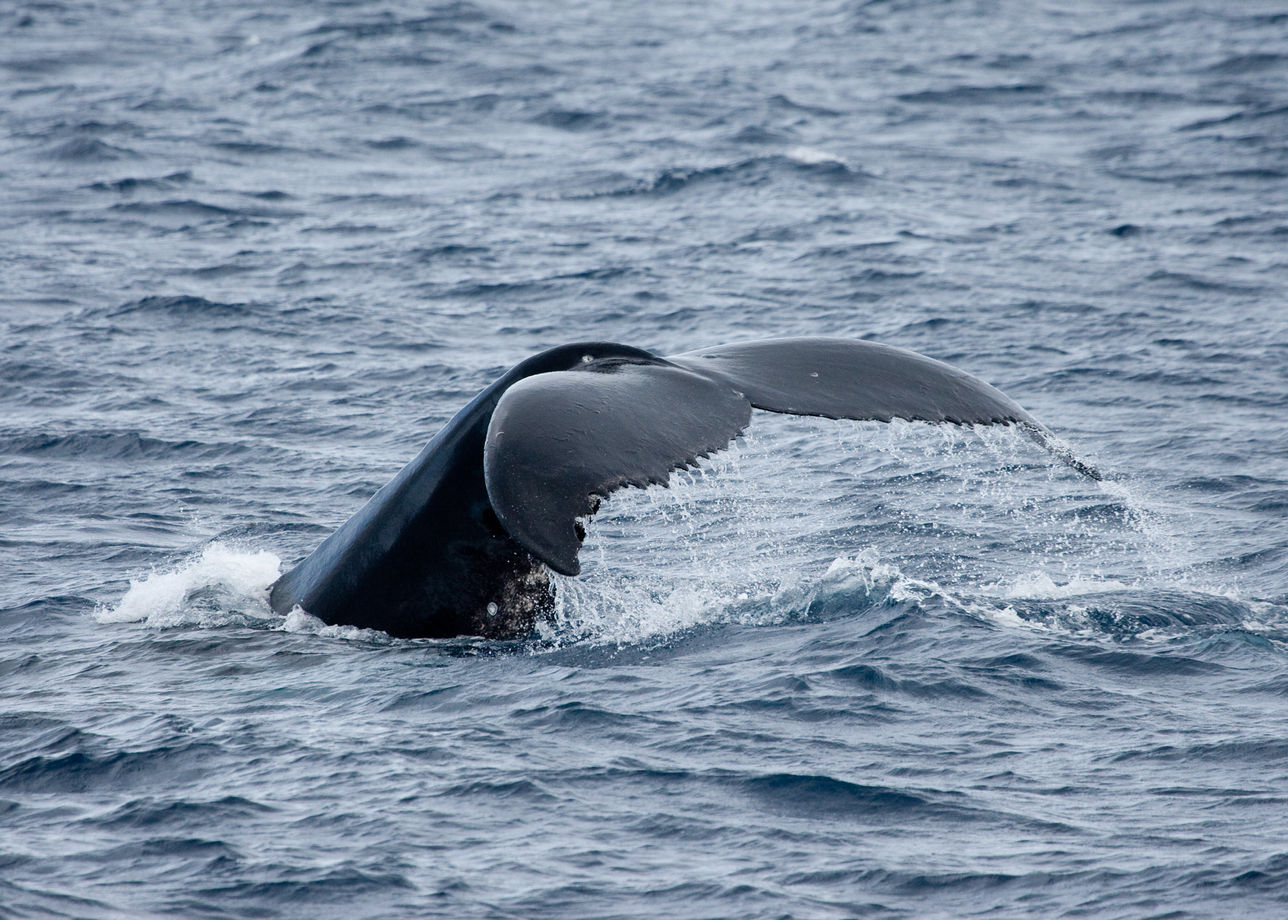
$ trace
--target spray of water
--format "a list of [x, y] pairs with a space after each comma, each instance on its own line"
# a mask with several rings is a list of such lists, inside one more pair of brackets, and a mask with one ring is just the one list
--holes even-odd
[[195, 557], [186, 560], [173, 569], [153, 572], [130, 583], [130, 588], [115, 607], [99, 607], [93, 615], [101, 623], [139, 622], [151, 627], [197, 626], [202, 627], [241, 624], [251, 625], [275, 619], [268, 602], [268, 586], [278, 577], [281, 559], [269, 552], [242, 549], [216, 542], [208, 545]]
[[[556, 577], [556, 620], [541, 627], [541, 645], [646, 643], [714, 623], [773, 624], [837, 609], [860, 611], [884, 602], [936, 603], [1009, 627], [1085, 632], [1132, 618], [1115, 612], [1139, 588], [1197, 592], [1185, 542], [1176, 538], [1169, 519], [1122, 481], [1091, 482], [1051, 459], [1011, 429], [966, 429], [905, 423], [845, 423], [773, 415], [727, 451], [673, 477], [670, 485], [612, 495], [589, 526], [579, 579]], [[282, 567], [273, 553], [215, 542], [175, 567], [134, 580], [118, 604], [95, 611], [99, 623], [139, 623], [152, 628], [242, 625], [366, 642], [393, 641], [380, 632], [322, 623], [299, 609], [282, 618], [270, 610], [266, 593]], [[1257, 615], [1279, 620], [1274, 609]]]

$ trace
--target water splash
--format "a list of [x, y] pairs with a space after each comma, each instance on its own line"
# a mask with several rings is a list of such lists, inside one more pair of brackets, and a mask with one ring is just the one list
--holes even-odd
[[736, 449], [704, 461], [699, 468], [674, 474], [670, 486], [615, 493], [591, 523], [581, 555], [583, 573], [577, 579], [556, 576], [556, 626], [545, 628], [543, 638], [558, 644], [574, 641], [615, 644], [632, 644], [673, 635], [698, 626], [722, 622], [767, 623], [797, 614], [809, 601], [797, 596], [800, 577], [783, 563], [792, 558], [786, 549], [791, 540], [776, 499], [749, 487], [741, 467], [745, 452]]
[[214, 541], [205, 547], [199, 555], [180, 564], [176, 569], [153, 573], [139, 580], [131, 580], [129, 588], [116, 607], [99, 607], [93, 615], [99, 623], [140, 622], [150, 627], [253, 625], [278, 619], [269, 606], [267, 590], [280, 573], [281, 561], [275, 554], [264, 550], [248, 551]]
[[[855, 616], [881, 603], [946, 608], [1000, 625], [1092, 635], [1134, 636], [1187, 617], [1133, 607], [1133, 592], [1145, 585], [1174, 597], [1193, 591], [1181, 542], [1130, 486], [1117, 482], [1087, 483], [1008, 429], [966, 429], [910, 423], [846, 423], [775, 416], [761, 422], [732, 448], [672, 477], [671, 486], [616, 492], [589, 526], [579, 579], [556, 577], [556, 619], [538, 630], [542, 645], [649, 643], [713, 624], [771, 625], [808, 617]], [[175, 568], [135, 580], [117, 605], [94, 612], [101, 623], [137, 622], [153, 628], [248, 626], [361, 642], [394, 642], [380, 631], [328, 624], [299, 610], [277, 617], [268, 605], [268, 590], [282, 567], [276, 554], [214, 542]]]
[[385, 645], [397, 641], [384, 632], [345, 625], [330, 625], [297, 607], [283, 617], [271, 610], [268, 591], [281, 572], [281, 559], [270, 551], [245, 549], [216, 541], [171, 569], [154, 572], [140, 579], [131, 580], [129, 589], [115, 607], [100, 606], [93, 614], [99, 623], [140, 623], [149, 628], [195, 627], [204, 628], [244, 626], [351, 641]]
[[[757, 426], [729, 450], [674, 478], [671, 487], [616, 493], [589, 527], [581, 578], [558, 580], [558, 625], [546, 636], [557, 642], [633, 643], [671, 636], [704, 624], [736, 622], [766, 625], [845, 609], [853, 616], [882, 602], [946, 608], [1005, 627], [1124, 639], [1148, 635], [1174, 635], [1198, 622], [1186, 611], [1210, 606], [1230, 592], [1195, 585], [1185, 540], [1176, 537], [1173, 524], [1129, 483], [1089, 481], [1033, 445], [1013, 429], [967, 429], [900, 422], [876, 424], [758, 416]], [[1251, 609], [1242, 603], [1218, 613], [1210, 625], [1223, 629], [1252, 618]], [[1135, 599], [1142, 587], [1176, 602], [1178, 610], [1141, 609]]]
[[331, 625], [309, 614], [297, 606], [284, 617], [277, 628], [286, 632], [309, 635], [354, 642], [370, 643], [380, 645], [390, 645], [398, 641], [383, 631], [343, 624]]

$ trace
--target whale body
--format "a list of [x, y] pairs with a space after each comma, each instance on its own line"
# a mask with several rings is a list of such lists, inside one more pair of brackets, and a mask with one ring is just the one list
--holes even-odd
[[752, 409], [844, 419], [1015, 426], [1064, 462], [1094, 480], [1102, 478], [1005, 394], [958, 368], [908, 350], [864, 340], [811, 337], [753, 341], [662, 357], [632, 346], [603, 342], [570, 343], [538, 354], [516, 365], [467, 404], [396, 477], [303, 561], [280, 577], [270, 589], [270, 605], [281, 615], [299, 607], [328, 623], [374, 628], [399, 637], [522, 637], [554, 609], [550, 571], [576, 576], [584, 521], [613, 490], [666, 483], [671, 473], [725, 447], [748, 425]]

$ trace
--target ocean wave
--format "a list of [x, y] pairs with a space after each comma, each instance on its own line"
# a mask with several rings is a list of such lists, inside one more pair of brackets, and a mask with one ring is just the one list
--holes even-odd
[[279, 207], [245, 206], [230, 206], [218, 205], [195, 199], [170, 199], [159, 201], [126, 201], [111, 205], [109, 210], [132, 217], [154, 217], [166, 219], [209, 221], [221, 220], [229, 221], [263, 220], [267, 219], [280, 220], [304, 216], [303, 212]]
[[87, 187], [95, 191], [108, 191], [128, 195], [141, 191], [171, 191], [193, 181], [193, 174], [189, 171], [181, 171], [154, 178], [143, 178], [127, 177], [115, 180], [104, 180], [93, 183]]
[[[153, 460], [181, 457], [194, 460], [223, 459], [245, 453], [250, 448], [239, 442], [211, 443], [193, 440], [168, 440], [147, 436], [135, 431], [82, 431], [59, 433], [30, 433], [26, 432], [0, 433], [0, 455], [6, 454], [54, 459]], [[75, 483], [47, 483], [47, 487], [74, 488]]]
[[877, 692], [883, 695], [896, 695], [914, 698], [983, 698], [991, 695], [984, 689], [970, 682], [952, 679], [933, 681], [894, 677], [877, 666], [868, 664], [849, 664], [811, 675], [812, 679], [821, 679], [843, 685]]
[[591, 129], [601, 126], [608, 120], [606, 113], [599, 111], [593, 111], [555, 107], [546, 110], [533, 118], [532, 123], [567, 131], [579, 131]]
[[1003, 84], [999, 85], [963, 85], [944, 90], [927, 90], [900, 94], [896, 97], [902, 102], [947, 105], [990, 105], [1002, 103], [1009, 105], [1021, 104], [1034, 98], [1046, 101], [1049, 88], [1042, 84]]
[[259, 308], [253, 303], [213, 301], [196, 295], [150, 295], [121, 305], [104, 312], [107, 318], [117, 319], [137, 315], [147, 319], [164, 318], [191, 321], [211, 320], [218, 321], [255, 316]]
[[661, 170], [648, 177], [609, 176], [592, 183], [590, 189], [574, 186], [561, 194], [561, 198], [569, 200], [626, 197], [650, 197], [667, 196], [708, 186], [736, 185], [745, 187], [765, 184], [793, 176], [834, 184], [860, 183], [877, 177], [850, 165], [841, 157], [823, 150], [807, 147], [795, 147], [781, 154], [758, 156], [723, 164], [703, 167], [672, 167]]
[[386, 892], [403, 892], [415, 890], [416, 886], [406, 875], [386, 870], [365, 870], [349, 864], [331, 868], [311, 870], [301, 870], [285, 866], [276, 867], [279, 877], [268, 880], [221, 883], [214, 880], [189, 888], [187, 895], [178, 899], [175, 908], [186, 915], [226, 914], [228, 905], [245, 904], [262, 905], [269, 904], [287, 906], [296, 911], [301, 904], [320, 904], [332, 911], [336, 905], [350, 903]]
[[505, 26], [481, 6], [460, 0], [446, 0], [425, 5], [423, 15], [403, 15], [391, 10], [383, 10], [345, 21], [328, 20], [314, 27], [305, 34], [312, 35], [328, 35], [338, 33], [357, 39], [426, 34], [459, 35], [463, 27], [473, 27], [481, 24], [492, 27]]
[[1239, 737], [1222, 741], [1206, 742], [1180, 746], [1169, 744], [1159, 745], [1144, 749], [1119, 752], [1111, 757], [1114, 763], [1141, 759], [1168, 762], [1182, 762], [1205, 761], [1244, 763], [1261, 762], [1276, 764], [1288, 763], [1288, 742], [1275, 735], [1268, 735], [1257, 738], [1246, 737], [1246, 733], [1241, 733]]
[[119, 145], [115, 145], [95, 137], [79, 137], [64, 141], [47, 150], [45, 154], [53, 159], [71, 163], [96, 164], [128, 159], [140, 159], [140, 154], [133, 150]]
[[39, 755], [28, 757], [0, 770], [0, 787], [18, 793], [95, 793], [152, 788], [160, 785], [195, 782], [213, 770], [212, 756], [220, 752], [218, 745], [198, 741], [185, 743], [167, 744], [140, 750], [113, 750], [96, 753], [81, 751], [49, 756]]
[[[1112, 580], [1074, 579], [1060, 587], [1039, 572], [1026, 580], [1039, 585], [1047, 581], [1052, 586], [1024, 596], [1025, 589], [1009, 596], [1004, 605], [985, 614], [998, 622], [1051, 630], [1071, 636], [1100, 637], [1118, 642], [1148, 642], [1162, 645], [1180, 638], [1196, 641], [1232, 630], [1268, 637], [1280, 641], [1288, 637], [1288, 619], [1272, 605], [1269, 611], [1265, 604], [1196, 590], [1192, 586], [1124, 585]], [[985, 605], [976, 605], [975, 610], [987, 610]]]
[[173, 829], [240, 820], [276, 812], [276, 807], [237, 795], [228, 795], [213, 799], [183, 798], [171, 799], [151, 795], [127, 801], [108, 813], [94, 818], [93, 823], [96, 827], [121, 828], [164, 828]]
[[[936, 816], [944, 806], [934, 803], [928, 796], [895, 788], [854, 783], [824, 775], [777, 773], [745, 779], [739, 782], [740, 787], [767, 807], [801, 816], [821, 815], [833, 819], [904, 820]], [[967, 811], [949, 806], [955, 819], [960, 820]]]

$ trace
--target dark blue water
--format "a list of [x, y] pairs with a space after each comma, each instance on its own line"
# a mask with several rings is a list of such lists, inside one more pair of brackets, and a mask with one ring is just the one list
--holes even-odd
[[[885, 2], [769, 3], [203, 3], [58, 0], [0, 7], [0, 917], [501, 917], [520, 918], [1269, 917], [1288, 910], [1288, 12], [1273, 2]], [[406, 641], [269, 613], [263, 588], [361, 505], [474, 393], [527, 354], [570, 340], [606, 338], [665, 352], [791, 333], [870, 337], [956, 363], [1002, 388], [1111, 475], [1098, 486], [1057, 465], [1015, 433], [758, 416], [744, 441], [671, 487], [617, 495], [590, 530], [582, 579], [559, 579], [559, 622], [524, 642]]]

